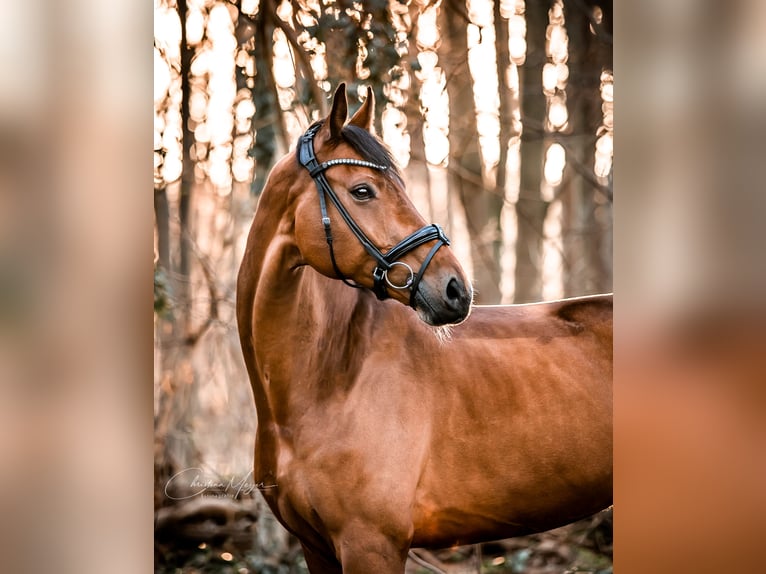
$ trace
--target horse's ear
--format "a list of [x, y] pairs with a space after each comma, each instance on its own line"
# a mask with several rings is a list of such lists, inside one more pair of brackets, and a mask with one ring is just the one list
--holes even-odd
[[348, 108], [345, 83], [341, 83], [336, 90], [333, 99], [331, 111], [326, 123], [329, 128], [331, 139], [338, 138], [346, 121], [348, 112]]
[[367, 97], [355, 114], [354, 114], [349, 123], [356, 126], [364, 129], [370, 132], [373, 132], [374, 111], [375, 107], [374, 93], [371, 87], [367, 86]]

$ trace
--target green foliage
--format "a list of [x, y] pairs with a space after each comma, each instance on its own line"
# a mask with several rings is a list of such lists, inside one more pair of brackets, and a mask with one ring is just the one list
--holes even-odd
[[167, 277], [161, 267], [155, 265], [154, 272], [154, 312], [161, 317], [167, 316], [170, 312], [172, 308], [171, 301], [171, 290], [168, 282]]
[[33, 283], [29, 267], [14, 255], [8, 253], [6, 257], [0, 254], [0, 328], [7, 326], [17, 326], [32, 312], [33, 304], [33, 293], [30, 287]]

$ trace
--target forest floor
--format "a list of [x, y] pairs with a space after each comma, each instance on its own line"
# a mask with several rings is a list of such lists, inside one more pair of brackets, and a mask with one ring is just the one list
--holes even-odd
[[[284, 534], [271, 516], [264, 513], [262, 504], [256, 499], [205, 498], [192, 499], [158, 509], [155, 515], [155, 574], [174, 574], [308, 574], [297, 539]], [[435, 551], [416, 549], [410, 552], [405, 574], [497, 574], [502, 573], [525, 574], [568, 574], [573, 573], [612, 574], [612, 508], [591, 517], [551, 531], [489, 543]]]

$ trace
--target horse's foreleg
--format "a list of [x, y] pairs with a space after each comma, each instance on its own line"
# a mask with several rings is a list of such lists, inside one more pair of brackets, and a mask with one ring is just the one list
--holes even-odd
[[409, 547], [409, 541], [396, 541], [376, 531], [370, 530], [357, 530], [349, 533], [341, 539], [339, 547], [343, 574], [404, 574], [407, 555]]
[[342, 574], [343, 571], [339, 562], [333, 558], [329, 558], [307, 547], [306, 545], [302, 544], [302, 547], [307, 566], [310, 574]]

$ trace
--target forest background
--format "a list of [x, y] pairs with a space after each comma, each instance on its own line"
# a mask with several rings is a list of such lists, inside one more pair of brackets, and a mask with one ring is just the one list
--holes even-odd
[[[196, 483], [222, 484], [249, 475], [256, 418], [240, 354], [233, 311], [236, 274], [257, 199], [274, 162], [289, 151], [309, 124], [326, 114], [330, 95], [339, 82], [347, 82], [353, 112], [368, 85], [376, 96], [376, 129], [404, 169], [408, 192], [425, 218], [440, 223], [453, 239], [453, 247], [474, 281], [477, 303], [520, 303], [612, 291], [612, 162], [613, 112], [612, 3], [604, 0], [498, 1], [477, 0], [336, 2], [184, 0], [155, 3], [155, 137], [155, 482], [157, 510], [178, 505], [179, 494], [168, 496], [167, 484], [186, 469], [201, 469]], [[177, 524], [167, 508], [161, 515], [168, 524]], [[195, 521], [204, 522], [207, 510], [196, 509]], [[562, 560], [575, 560], [575, 553], [567, 547]], [[261, 503], [253, 515], [267, 513]]]
[[[148, 118], [153, 86], [153, 5], [124, 1], [32, 1], [3, 4], [0, 25], [0, 347], [0, 504], [3, 514], [0, 570], [11, 572], [146, 572], [153, 568], [153, 343], [154, 206], [148, 195], [153, 127]], [[766, 270], [763, 261], [766, 165], [766, 85], [766, 3], [759, 0], [723, 2], [620, 2], [615, 8], [615, 62], [620, 71], [619, 131], [614, 144], [623, 159], [614, 177], [620, 200], [614, 204], [615, 361], [615, 567], [621, 574], [761, 571], [766, 513], [763, 378]]]

